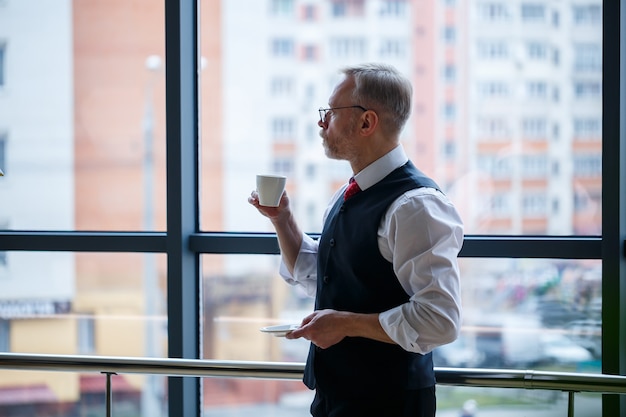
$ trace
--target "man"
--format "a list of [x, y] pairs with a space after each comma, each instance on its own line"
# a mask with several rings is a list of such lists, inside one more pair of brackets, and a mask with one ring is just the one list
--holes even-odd
[[304, 378], [305, 385], [317, 391], [310, 410], [313, 416], [345, 417], [435, 416], [435, 383], [431, 353], [435, 347], [456, 340], [460, 324], [460, 287], [457, 257], [463, 241], [462, 222], [453, 206], [433, 181], [417, 170], [407, 157], [399, 141], [400, 134], [410, 114], [412, 90], [411, 83], [393, 67], [380, 64], [368, 64], [343, 69], [343, 80], [336, 86], [329, 100], [329, 109], [320, 109], [320, 134], [326, 154], [329, 158], [349, 161], [354, 175], [354, 183], [339, 190], [332, 199], [324, 217], [324, 227], [318, 242], [301, 231], [292, 214], [288, 194], [283, 194], [279, 207], [260, 206], [255, 190], [248, 201], [271, 221], [276, 230], [282, 257], [281, 274], [288, 283], [304, 286], [310, 295], [316, 294], [315, 311], [303, 320], [300, 327], [286, 336], [291, 339], [304, 337], [312, 342]]

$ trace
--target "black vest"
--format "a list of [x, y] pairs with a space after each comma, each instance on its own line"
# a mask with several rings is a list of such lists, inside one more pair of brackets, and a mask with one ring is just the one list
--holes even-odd
[[[391, 203], [404, 193], [412, 189], [423, 187], [440, 188], [409, 162], [391, 173], [380, 182], [345, 201], [340, 198], [330, 211], [325, 223], [319, 243], [317, 278], [316, 310], [331, 308], [336, 310], [360, 313], [380, 313], [407, 302], [409, 297], [399, 283], [392, 266], [380, 253], [378, 247], [377, 233], [381, 220]], [[377, 390], [390, 390], [416, 389], [433, 386], [435, 382], [431, 353], [424, 355], [408, 352], [397, 345], [356, 337], [348, 337], [328, 349], [321, 349], [311, 345], [303, 382], [311, 389], [318, 388], [322, 391], [355, 398], [373, 388]]]

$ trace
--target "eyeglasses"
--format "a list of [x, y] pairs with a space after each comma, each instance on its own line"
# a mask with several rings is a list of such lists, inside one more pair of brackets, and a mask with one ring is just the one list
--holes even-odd
[[332, 111], [340, 109], [357, 108], [361, 109], [363, 112], [368, 111], [367, 109], [362, 106], [358, 105], [351, 105], [353, 106], [348, 106], [329, 108], [319, 108], [319, 110], [320, 120], [322, 124], [326, 124], [327, 118], [329, 112]]

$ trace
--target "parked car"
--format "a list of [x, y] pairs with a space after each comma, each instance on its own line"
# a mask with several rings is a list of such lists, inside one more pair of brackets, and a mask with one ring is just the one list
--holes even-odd
[[585, 319], [586, 317], [583, 313], [575, 309], [569, 304], [554, 300], [542, 300], [537, 303], [536, 311], [540, 318], [543, 326], [551, 328], [563, 327], [564, 326], [571, 321]]
[[589, 361], [593, 359], [591, 354], [588, 350], [561, 334], [555, 333], [548, 333], [541, 336], [541, 343], [543, 355], [542, 362], [546, 363], [567, 364], [574, 364], [582, 362]]
[[457, 340], [449, 344], [438, 347], [433, 352], [433, 362], [435, 366], [446, 367], [477, 367], [482, 363], [483, 354], [477, 350], [475, 346], [471, 344], [469, 339], [461, 335]]
[[576, 320], [569, 323], [565, 326], [566, 336], [581, 346], [585, 348], [592, 354], [594, 358], [601, 358], [602, 336], [602, 323], [600, 320], [588, 319], [586, 320]]

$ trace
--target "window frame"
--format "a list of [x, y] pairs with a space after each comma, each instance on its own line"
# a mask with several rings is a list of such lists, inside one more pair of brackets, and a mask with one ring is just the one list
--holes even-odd
[[[0, 231], [0, 251], [145, 252], [166, 253], [168, 269], [168, 340], [169, 358], [200, 359], [200, 305], [197, 294], [200, 290], [200, 254], [279, 254], [276, 236], [270, 233], [212, 233], [199, 231], [199, 154], [198, 90], [199, 2], [191, 0], [165, 0], [166, 55], [167, 163], [167, 232], [128, 232]], [[626, 103], [626, 95], [616, 86], [620, 86], [620, 45], [626, 45], [625, 29], [619, 2], [605, 2], [602, 8], [604, 40], [616, 40], [603, 42], [602, 121], [603, 136], [602, 151], [602, 185], [603, 189], [602, 220], [602, 236], [467, 236], [459, 257], [601, 259], [603, 272], [602, 372], [607, 374], [626, 375], [626, 306], [619, 302], [626, 297], [626, 261], [625, 257], [626, 215], [626, 171], [626, 147], [620, 119], [621, 106]], [[169, 378], [169, 414], [185, 417], [197, 417], [202, 415], [200, 378]], [[626, 414], [626, 397], [612, 394], [603, 396], [603, 415]]]

